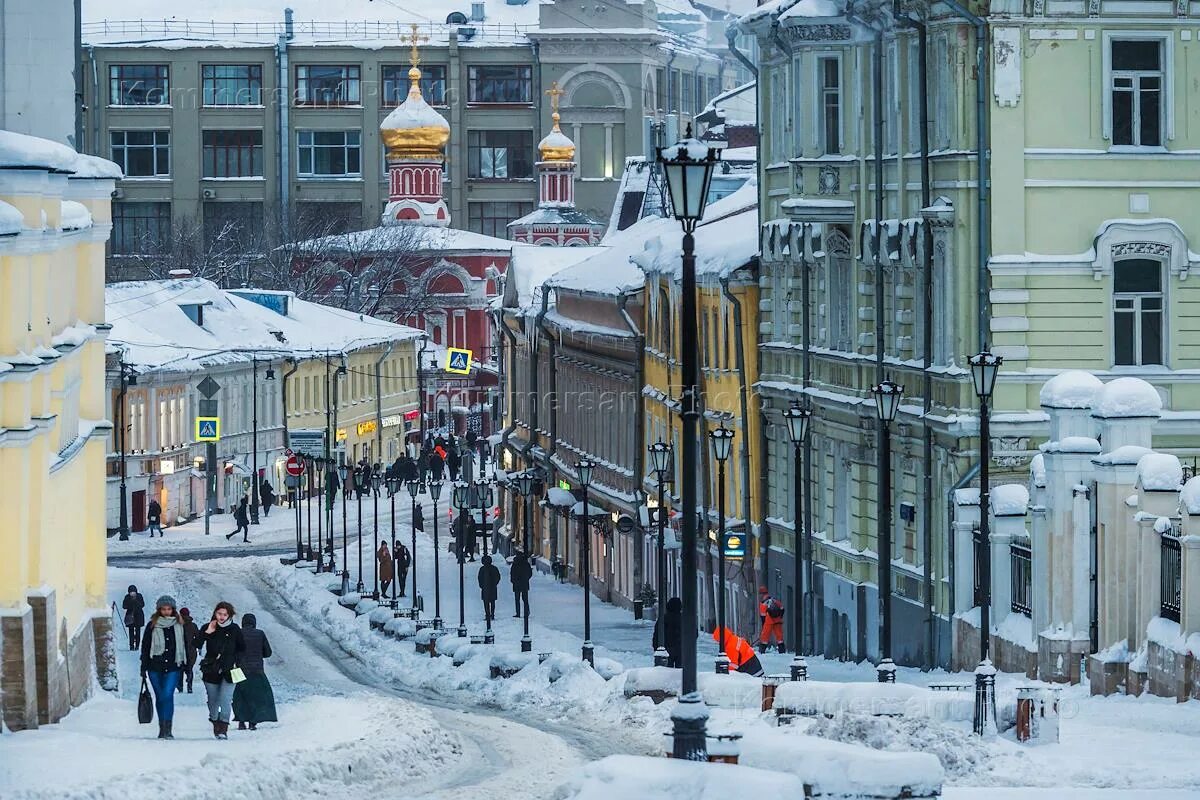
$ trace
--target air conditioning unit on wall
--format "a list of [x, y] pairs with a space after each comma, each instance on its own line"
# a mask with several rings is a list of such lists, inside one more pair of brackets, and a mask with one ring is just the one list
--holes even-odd
[[202, 195], [203, 199], [209, 200], [217, 198], [217, 194], [216, 189], [206, 188], [202, 190]]

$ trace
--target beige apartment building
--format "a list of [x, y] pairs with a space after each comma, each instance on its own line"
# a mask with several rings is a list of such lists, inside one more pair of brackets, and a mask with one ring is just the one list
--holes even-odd
[[[292, 239], [375, 225], [388, 193], [379, 122], [405, 98], [412, 50], [418, 47], [424, 97], [449, 120], [453, 134], [446, 151], [445, 192], [453, 226], [507, 239], [506, 225], [536, 207], [535, 144], [551, 123], [547, 91], [556, 80], [561, 90], [562, 127], [577, 144], [577, 205], [597, 218], [608, 218], [626, 157], [641, 155], [662, 139], [671, 138], [719, 92], [746, 78], [746, 68], [725, 49], [723, 12], [674, 0], [668, 6], [608, 0], [582, 8], [572, 3], [498, 0], [465, 4], [461, 13], [444, 3], [416, 3], [423, 18], [391, 6], [354, 0], [334, 14], [314, 4], [263, 4], [243, 12], [237, 21], [188, 21], [193, 10], [175, 2], [121, 8], [133, 21], [106, 18], [107, 10], [84, 7], [82, 69], [85, 78], [84, 149], [117, 160], [127, 177], [118, 184], [111, 252], [118, 258], [165, 250], [223, 256], [267, 250], [260, 238], [284, 221]], [[310, 22], [324, 15], [340, 21]]]

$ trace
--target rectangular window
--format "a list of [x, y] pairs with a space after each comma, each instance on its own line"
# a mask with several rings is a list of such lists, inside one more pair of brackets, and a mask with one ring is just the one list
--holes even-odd
[[112, 205], [112, 254], [117, 255], [136, 255], [161, 253], [170, 250], [171, 224], [171, 206], [169, 202], [137, 202], [119, 201]]
[[680, 110], [686, 114], [691, 114], [694, 112], [693, 105], [693, 81], [686, 77], [682, 83], [682, 91], [680, 103]]
[[1163, 331], [1164, 327], [1164, 299], [1162, 291], [1162, 264], [1149, 259], [1125, 259], [1114, 263], [1113, 321], [1114, 325], [1114, 364], [1119, 365], [1164, 365]]
[[1164, 80], [1162, 51], [1163, 47], [1161, 40], [1112, 40], [1111, 45], [1111, 70], [1112, 140], [1113, 145], [1138, 146], [1163, 146], [1163, 90]]
[[656, 105], [656, 109], [662, 111], [666, 111], [667, 101], [666, 93], [667, 91], [666, 74], [664, 68], [657, 68], [655, 72]]
[[668, 102], [670, 107], [669, 111], [678, 111], [680, 108], [680, 73], [677, 69], [669, 72], [669, 93]]
[[508, 238], [507, 229], [508, 223], [531, 212], [533, 207], [531, 203], [516, 201], [509, 202], [491, 202], [469, 203], [468, 226], [470, 230], [502, 239]]
[[356, 130], [350, 131], [323, 131], [297, 130], [298, 152], [297, 174], [303, 177], [356, 177], [361, 175], [361, 132]]
[[242, 178], [263, 176], [263, 132], [259, 130], [205, 130], [203, 134], [202, 159], [203, 170], [202, 176], [206, 178]]
[[483, 130], [468, 132], [468, 174], [471, 179], [516, 179], [531, 178], [533, 174], [533, 143], [532, 132], [526, 131]]
[[532, 103], [532, 68], [527, 65], [496, 65], [494, 66], [472, 66], [468, 68], [468, 93], [469, 103]]
[[110, 104], [124, 106], [165, 105], [169, 103], [168, 66], [160, 64], [122, 64], [109, 66], [110, 92]]
[[110, 132], [111, 152], [111, 159], [119, 165], [127, 178], [148, 177], [165, 177], [170, 175], [170, 132], [166, 130], [115, 130]]
[[[383, 96], [381, 102], [382, 106], [396, 106], [403, 102], [407, 96], [409, 85], [408, 72], [411, 67], [400, 65], [383, 65], [382, 70], [382, 82]], [[446, 105], [446, 66], [421, 64], [420, 88], [423, 98], [431, 105]]]
[[296, 203], [296, 223], [303, 238], [317, 238], [322, 236], [339, 234], [361, 229], [362, 225], [362, 206], [359, 202], [337, 201], [312, 201]]
[[262, 65], [258, 64], [244, 65], [219, 64], [202, 66], [202, 100], [204, 106], [256, 106], [262, 104]]
[[303, 65], [296, 68], [296, 103], [302, 105], [336, 105], [357, 104], [361, 103], [360, 67], [356, 65]]
[[837, 57], [823, 57], [818, 60], [818, 84], [819, 90], [820, 132], [819, 144], [824, 154], [840, 154], [842, 149], [841, 131], [842, 125], [841, 112], [840, 61]]

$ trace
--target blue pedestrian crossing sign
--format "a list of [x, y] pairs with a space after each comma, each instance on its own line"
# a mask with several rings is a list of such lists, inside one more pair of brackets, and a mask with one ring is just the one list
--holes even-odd
[[449, 348], [445, 370], [450, 373], [469, 374], [472, 357], [472, 350], [453, 348]]
[[196, 417], [195, 422], [195, 440], [201, 442], [214, 442], [220, 439], [220, 417]]

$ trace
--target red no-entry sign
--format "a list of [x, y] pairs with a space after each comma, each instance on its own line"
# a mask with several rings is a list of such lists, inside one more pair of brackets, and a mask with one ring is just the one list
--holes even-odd
[[305, 468], [303, 459], [295, 454], [290, 454], [287, 459], [285, 466], [288, 475], [295, 477], [301, 476], [304, 472]]

